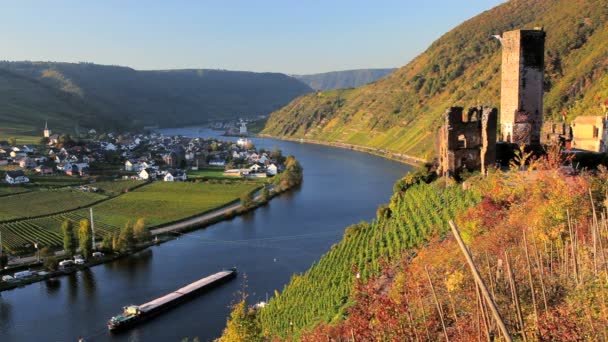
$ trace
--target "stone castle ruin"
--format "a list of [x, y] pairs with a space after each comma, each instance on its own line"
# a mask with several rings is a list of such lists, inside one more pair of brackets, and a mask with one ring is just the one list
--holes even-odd
[[[545, 32], [541, 29], [533, 30], [516, 30], [503, 33], [502, 40], [501, 98], [500, 139], [501, 143], [531, 146], [539, 146], [541, 142], [541, 130], [543, 123], [543, 96]], [[497, 108], [481, 107], [471, 108], [465, 115], [462, 107], [451, 107], [446, 112], [444, 125], [440, 128], [437, 140], [438, 164], [437, 172], [441, 175], [455, 175], [464, 170], [480, 170], [485, 174], [487, 167], [496, 164], [497, 122]]]
[[489, 166], [494, 164], [496, 160], [496, 148], [497, 112], [496, 108], [478, 107], [471, 108], [465, 113], [462, 107], [450, 107], [445, 114], [445, 124], [440, 128], [438, 141], [439, 161], [438, 173], [442, 175], [454, 175], [463, 170], [473, 170], [480, 169], [484, 171]]

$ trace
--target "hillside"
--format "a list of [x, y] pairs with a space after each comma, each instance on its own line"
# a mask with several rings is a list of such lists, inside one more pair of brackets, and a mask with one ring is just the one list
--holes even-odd
[[0, 118], [4, 120], [22, 116], [18, 123], [40, 126], [48, 117], [51, 127], [59, 126], [69, 117], [72, 125], [98, 127], [110, 122], [121, 127], [140, 127], [144, 125], [176, 126], [201, 123], [212, 120], [267, 114], [283, 106], [296, 97], [312, 90], [304, 84], [284, 74], [213, 70], [181, 70], [139, 71], [124, 67], [99, 65], [84, 63], [19, 62], [0, 62], [0, 75], [3, 100], [0, 109]]
[[46, 119], [50, 119], [52, 126], [59, 130], [74, 131], [77, 125], [107, 127], [112, 125], [110, 121], [98, 119], [94, 115], [95, 111], [80, 98], [70, 95], [38, 81], [0, 68], [0, 138], [6, 139], [7, 136], [40, 136]]
[[493, 171], [488, 176], [468, 179], [466, 189], [462, 184], [447, 183], [443, 178], [426, 185], [429, 178], [423, 173], [411, 173], [395, 184], [395, 192], [388, 205], [379, 207], [375, 221], [360, 223], [347, 228], [342, 239], [305, 273], [294, 275], [288, 285], [274, 296], [263, 309], [244, 315], [233, 314], [223, 336], [245, 335], [264, 337], [246, 340], [360, 341], [437, 341], [446, 339], [462, 341], [485, 340], [500, 334], [488, 307], [479, 305], [473, 276], [449, 228], [448, 221], [454, 219], [513, 340], [526, 340], [555, 341], [602, 340], [608, 323], [605, 307], [608, 270], [608, 222], [604, 216], [608, 175], [605, 167], [594, 175], [588, 172], [570, 177], [557, 171], [561, 161], [550, 156], [532, 163], [527, 171], [521, 172], [517, 165], [509, 172]]
[[263, 133], [271, 135], [332, 141], [375, 147], [427, 158], [432, 155], [434, 133], [440, 125], [440, 118], [448, 106], [456, 105], [468, 107], [482, 104], [499, 107], [501, 50], [498, 41], [489, 37], [509, 30], [542, 26], [547, 33], [545, 117], [559, 117], [562, 111], [566, 111], [569, 119], [578, 115], [601, 114], [600, 103], [608, 97], [608, 24], [608, 8], [603, 1], [587, 0], [513, 0], [485, 12], [463, 23], [438, 39], [427, 50], [412, 61], [383, 79], [356, 89], [320, 92], [299, 97], [280, 110], [271, 114]]
[[396, 70], [395, 68], [388, 68], [384, 69], [366, 69], [348, 70], [331, 72], [305, 75], [291, 75], [294, 77], [305, 83], [313, 89], [316, 90], [330, 90], [359, 87], [368, 84], [384, 77]]

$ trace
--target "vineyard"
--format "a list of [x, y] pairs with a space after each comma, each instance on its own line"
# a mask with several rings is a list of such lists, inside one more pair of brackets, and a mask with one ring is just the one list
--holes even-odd
[[260, 319], [265, 335], [284, 338], [293, 332], [297, 333], [313, 326], [320, 322], [330, 322], [340, 320], [345, 316], [347, 308], [352, 304], [349, 299], [357, 274], [363, 280], [369, 279], [380, 272], [383, 262], [392, 263], [400, 259], [404, 251], [420, 246], [430, 240], [433, 236], [445, 234], [448, 228], [447, 222], [457, 214], [480, 201], [480, 195], [472, 191], [464, 191], [460, 185], [444, 187], [437, 183], [416, 185], [404, 192], [399, 192], [394, 195], [387, 210], [379, 210], [378, 218], [370, 224], [363, 222], [347, 228], [342, 241], [336, 245], [303, 275], [294, 275], [291, 281], [282, 292], [272, 299], [267, 307], [261, 311]]
[[[138, 181], [116, 181], [114, 182], [101, 182], [91, 185], [102, 190], [102, 194], [113, 195], [123, 194], [94, 205], [94, 218], [96, 238], [101, 240], [104, 235], [118, 230], [126, 223], [142, 217], [146, 219], [146, 226], [151, 227], [190, 217], [237, 200], [242, 193], [252, 191], [260, 185], [255, 182], [242, 182], [226, 184], [194, 183], [189, 182], [179, 183], [158, 182], [128, 191], [145, 183]], [[3, 247], [13, 253], [31, 251], [35, 241], [41, 246], [61, 247], [63, 239], [60, 227], [65, 220], [70, 220], [77, 226], [80, 219], [89, 218], [89, 209], [76, 209], [109, 197], [94, 193], [64, 189], [49, 191], [34, 191], [23, 194], [0, 198], [0, 219], [16, 221], [0, 223]], [[26, 218], [45, 214], [49, 215], [30, 219]]]
[[107, 197], [99, 194], [72, 190], [68, 189], [58, 189], [56, 190], [46, 190], [34, 191], [7, 197], [0, 197], [0, 221], [4, 221], [53, 214], [59, 212], [71, 210], [97, 202]]

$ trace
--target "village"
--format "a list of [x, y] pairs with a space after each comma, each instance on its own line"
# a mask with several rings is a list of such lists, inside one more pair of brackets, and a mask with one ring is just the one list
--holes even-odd
[[217, 171], [222, 170], [222, 177], [263, 178], [275, 176], [279, 172], [284, 158], [279, 151], [257, 151], [249, 139], [242, 138], [235, 142], [226, 142], [213, 139], [189, 138], [178, 136], [166, 136], [153, 132], [148, 134], [112, 133], [97, 135], [96, 130], [90, 130], [85, 138], [74, 141], [70, 136], [52, 133], [49, 127], [45, 125], [42, 141], [46, 144], [36, 146], [11, 144], [5, 140], [0, 142], [0, 167], [6, 170], [4, 180], [8, 184], [13, 185], [29, 183], [32, 176], [66, 176], [79, 177], [100, 176], [105, 178], [112, 177], [123, 179], [170, 182], [188, 180], [188, 174], [197, 175], [205, 174], [203, 170]]
[[[180, 136], [166, 136], [157, 132], [97, 134], [93, 129], [75, 139], [69, 135], [54, 133], [46, 123], [38, 145], [20, 145], [12, 138], [0, 142], [0, 169], [5, 172], [0, 186], [0, 257], [3, 257], [0, 272], [4, 276], [4, 288], [17, 286], [21, 277], [25, 281], [36, 281], [35, 273], [18, 273], [19, 269], [41, 268], [41, 256], [52, 257], [65, 250], [65, 225], [90, 225], [92, 244], [108, 254], [107, 258], [97, 259], [89, 253], [86, 265], [112, 259], [121, 254], [133, 252], [131, 248], [118, 248], [114, 239], [136, 223], [144, 230], [154, 234], [156, 241], [165, 241], [172, 232], [200, 227], [245, 213], [267, 203], [272, 198], [298, 184], [302, 178], [301, 168], [293, 156], [284, 157], [277, 147], [271, 151], [256, 149], [251, 140], [244, 137], [232, 142], [215, 139], [191, 138]], [[80, 265], [77, 260], [51, 258], [52, 263], [43, 267], [49, 269], [71, 262]], [[142, 240], [140, 245], [146, 247], [151, 242]]]

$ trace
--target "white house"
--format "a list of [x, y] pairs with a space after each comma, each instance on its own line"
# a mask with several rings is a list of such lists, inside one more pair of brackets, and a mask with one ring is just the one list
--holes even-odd
[[29, 182], [29, 178], [24, 175], [23, 171], [18, 170], [20, 171], [7, 171], [5, 177], [5, 181], [10, 184], [20, 184]]
[[222, 166], [222, 167], [226, 165], [225, 161], [221, 160], [213, 160], [209, 162], [209, 165], [212, 166]]
[[266, 172], [267, 174], [271, 176], [273, 176], [277, 174], [278, 173], [278, 169], [276, 165], [275, 164], [271, 164], [267, 167]]
[[133, 169], [134, 164], [135, 163], [130, 160], [126, 160], [124, 164], [125, 171], [134, 171], [134, 167]]
[[151, 172], [146, 169], [142, 169], [139, 173], [138, 175], [140, 180], [148, 180], [152, 178], [153, 178], [153, 176], [152, 172]]
[[261, 168], [261, 166], [257, 164], [252, 165], [249, 169], [252, 172], [259, 172]]
[[167, 182], [179, 181], [183, 181], [187, 180], [187, 176], [185, 172], [180, 170], [170, 170], [168, 171], [167, 171], [164, 177], [164, 181]]

